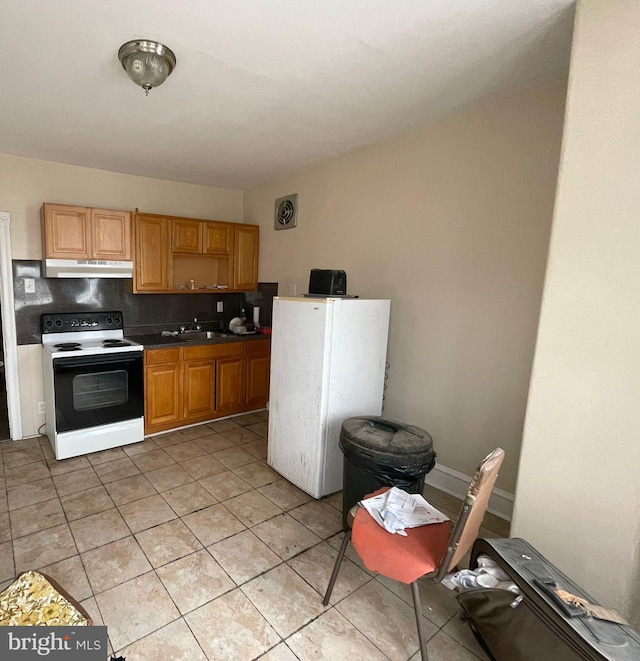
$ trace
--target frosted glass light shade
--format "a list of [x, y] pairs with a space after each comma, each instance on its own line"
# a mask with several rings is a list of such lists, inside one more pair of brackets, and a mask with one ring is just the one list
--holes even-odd
[[170, 74], [175, 66], [176, 62], [175, 56], [171, 50], [161, 43], [145, 40], [136, 40], [126, 43], [119, 49], [118, 56], [123, 67], [133, 82], [142, 87], [147, 95], [149, 90], [162, 84]]

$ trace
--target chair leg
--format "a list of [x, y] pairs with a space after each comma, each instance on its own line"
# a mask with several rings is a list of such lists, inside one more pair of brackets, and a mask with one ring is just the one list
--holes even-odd
[[324, 597], [323, 603], [324, 607], [328, 605], [341, 564], [345, 554], [348, 543], [351, 537], [351, 532], [349, 529], [345, 534], [337, 557], [327, 590]]
[[418, 582], [417, 580], [411, 583], [411, 587], [414, 605], [415, 614], [419, 640], [420, 649], [422, 661], [428, 661], [428, 656], [422, 621], [422, 615], [421, 602], [419, 592]]

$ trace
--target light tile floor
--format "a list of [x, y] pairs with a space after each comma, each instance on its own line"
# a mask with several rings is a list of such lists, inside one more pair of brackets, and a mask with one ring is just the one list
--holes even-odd
[[[86, 607], [97, 624], [107, 624], [110, 648], [128, 660], [196, 661], [210, 659], [282, 661], [316, 659], [419, 660], [418, 643], [409, 587], [368, 573], [350, 547], [328, 608], [323, 608], [322, 597], [341, 542], [341, 493], [316, 501], [286, 481], [266, 465], [267, 412], [259, 412], [155, 436], [137, 444], [57, 462], [46, 438], [0, 443], [0, 590], [7, 586], [20, 571], [37, 568], [52, 576]], [[421, 589], [429, 653], [432, 661], [475, 661], [486, 658], [460, 617], [454, 593], [442, 586], [424, 584]], [[425, 495], [429, 501], [455, 518], [460, 501], [428, 486]], [[482, 536], [508, 536], [508, 522], [487, 514]]]

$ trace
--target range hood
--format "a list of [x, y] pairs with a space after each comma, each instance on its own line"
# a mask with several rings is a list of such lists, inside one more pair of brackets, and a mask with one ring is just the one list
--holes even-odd
[[95, 260], [46, 259], [43, 263], [44, 269], [43, 277], [54, 278], [133, 278], [133, 261], [117, 261]]

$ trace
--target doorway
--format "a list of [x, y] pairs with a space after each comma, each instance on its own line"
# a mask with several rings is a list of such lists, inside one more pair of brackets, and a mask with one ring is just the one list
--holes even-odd
[[16, 440], [22, 439], [22, 423], [19, 393], [18, 357], [17, 342], [14, 308], [13, 279], [10, 237], [10, 214], [0, 210], [0, 352], [2, 364], [0, 371], [2, 386], [0, 406], [0, 425], [6, 420], [8, 428], [7, 437]]
[[10, 438], [9, 428], [6, 385], [4, 362], [3, 337], [2, 329], [1, 306], [0, 307], [0, 441], [6, 440]]

